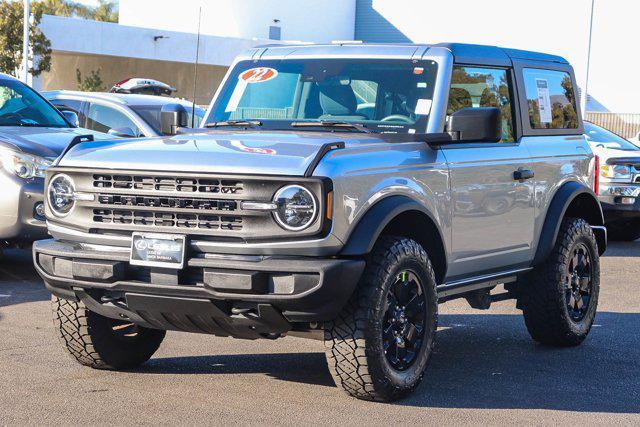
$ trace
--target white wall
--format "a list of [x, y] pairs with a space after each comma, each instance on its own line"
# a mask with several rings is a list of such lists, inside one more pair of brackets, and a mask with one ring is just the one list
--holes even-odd
[[[67, 18], [45, 15], [42, 21], [40, 28], [51, 41], [53, 50], [86, 54], [106, 55], [177, 62], [195, 62], [196, 50], [196, 34], [171, 31], [163, 31], [81, 19]], [[228, 66], [239, 53], [256, 45], [269, 43], [269, 40], [210, 36], [202, 36], [200, 43], [200, 62], [204, 64]], [[165, 38], [154, 41], [155, 36], [164, 36]]]
[[[562, 55], [574, 65], [579, 86], [585, 86], [589, 24], [591, 0], [482, 0], [372, 0], [373, 14], [379, 14], [383, 24], [403, 34], [413, 42], [435, 43], [445, 41], [497, 45]], [[640, 86], [637, 82], [640, 68], [640, 54], [636, 45], [640, 37], [637, 31], [640, 14], [640, 2], [636, 0], [596, 0], [594, 23], [592, 59], [588, 91], [592, 97], [608, 109], [615, 112], [640, 112]]]
[[[198, 10], [202, 6], [202, 33], [216, 36], [246, 38], [269, 38], [269, 25], [281, 26], [282, 40], [325, 42], [333, 40], [352, 40], [354, 33], [355, 11], [355, 0], [173, 0], [120, 0], [120, 23], [125, 25], [193, 33], [197, 32]], [[274, 24], [274, 19], [281, 21]]]

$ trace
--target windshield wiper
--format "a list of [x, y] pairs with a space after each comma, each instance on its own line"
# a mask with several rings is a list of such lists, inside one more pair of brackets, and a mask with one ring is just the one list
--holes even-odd
[[342, 121], [319, 120], [317, 121], [306, 121], [292, 122], [289, 126], [296, 127], [325, 127], [340, 128], [349, 129], [364, 133], [371, 133], [371, 130], [366, 127], [366, 126], [359, 124]]
[[254, 120], [231, 120], [227, 121], [223, 121], [213, 122], [205, 124], [205, 128], [213, 128], [230, 126], [233, 127], [258, 127], [262, 126], [262, 122]]

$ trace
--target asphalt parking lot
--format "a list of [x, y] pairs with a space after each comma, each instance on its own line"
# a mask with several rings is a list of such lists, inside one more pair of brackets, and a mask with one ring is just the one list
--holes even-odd
[[31, 267], [29, 251], [8, 251], [0, 262], [0, 424], [259, 424], [387, 424], [416, 423], [495, 424], [514, 423], [551, 424], [570, 422], [584, 424], [640, 424], [640, 243], [614, 243], [602, 261], [602, 286], [599, 312], [593, 332], [583, 346], [571, 349], [548, 349], [535, 344], [528, 336], [520, 314], [511, 300], [494, 305], [490, 311], [477, 311], [458, 301], [442, 305], [437, 349], [424, 381], [414, 396], [393, 404], [368, 403], [349, 398], [334, 386], [325, 364], [322, 343], [289, 337], [276, 341], [246, 341], [190, 334], [169, 333], [158, 354], [138, 372], [95, 371], [76, 364], [63, 350], [53, 329], [49, 307], [49, 297]]

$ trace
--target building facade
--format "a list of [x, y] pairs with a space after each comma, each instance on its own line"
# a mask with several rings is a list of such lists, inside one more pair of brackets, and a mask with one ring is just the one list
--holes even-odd
[[[528, 1], [496, 0], [323, 0], [125, 0], [120, 0], [120, 24], [45, 16], [41, 27], [53, 44], [53, 68], [33, 84], [40, 89], [76, 89], [75, 69], [85, 74], [98, 69], [107, 87], [128, 77], [146, 77], [160, 80], [178, 88], [178, 96], [188, 98], [193, 94], [198, 18], [201, 12], [200, 64], [198, 70], [197, 103], [207, 104], [233, 58], [243, 49], [266, 43], [311, 42], [325, 43], [335, 40], [361, 40], [367, 42], [404, 42], [435, 43], [445, 41], [497, 45], [557, 54], [567, 58], [574, 66], [580, 88], [588, 91], [587, 111], [640, 114], [640, 87], [634, 81], [640, 67], [640, 55], [634, 45], [637, 19], [640, 15], [640, 2], [625, 0], [544, 0]], [[594, 4], [591, 45], [589, 41], [592, 4]], [[590, 62], [587, 83], [587, 66]]]

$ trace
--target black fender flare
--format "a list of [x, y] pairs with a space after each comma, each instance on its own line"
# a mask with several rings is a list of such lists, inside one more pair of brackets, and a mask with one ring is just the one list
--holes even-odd
[[537, 265], [545, 260], [551, 252], [556, 242], [562, 220], [565, 216], [570, 205], [578, 197], [590, 197], [593, 202], [591, 208], [596, 210], [586, 213], [590, 218], [589, 223], [593, 228], [598, 244], [599, 253], [602, 254], [606, 249], [606, 230], [604, 227], [604, 218], [601, 206], [596, 195], [590, 188], [579, 182], [572, 181], [564, 184], [557, 190], [550, 203], [540, 235], [533, 265]]
[[340, 254], [344, 256], [355, 256], [368, 254], [372, 249], [384, 229], [394, 218], [403, 213], [409, 211], [417, 211], [426, 215], [435, 224], [439, 234], [438, 238], [444, 244], [445, 241], [431, 212], [418, 202], [408, 196], [400, 195], [393, 195], [385, 198], [375, 203], [361, 218], [349, 237]]

